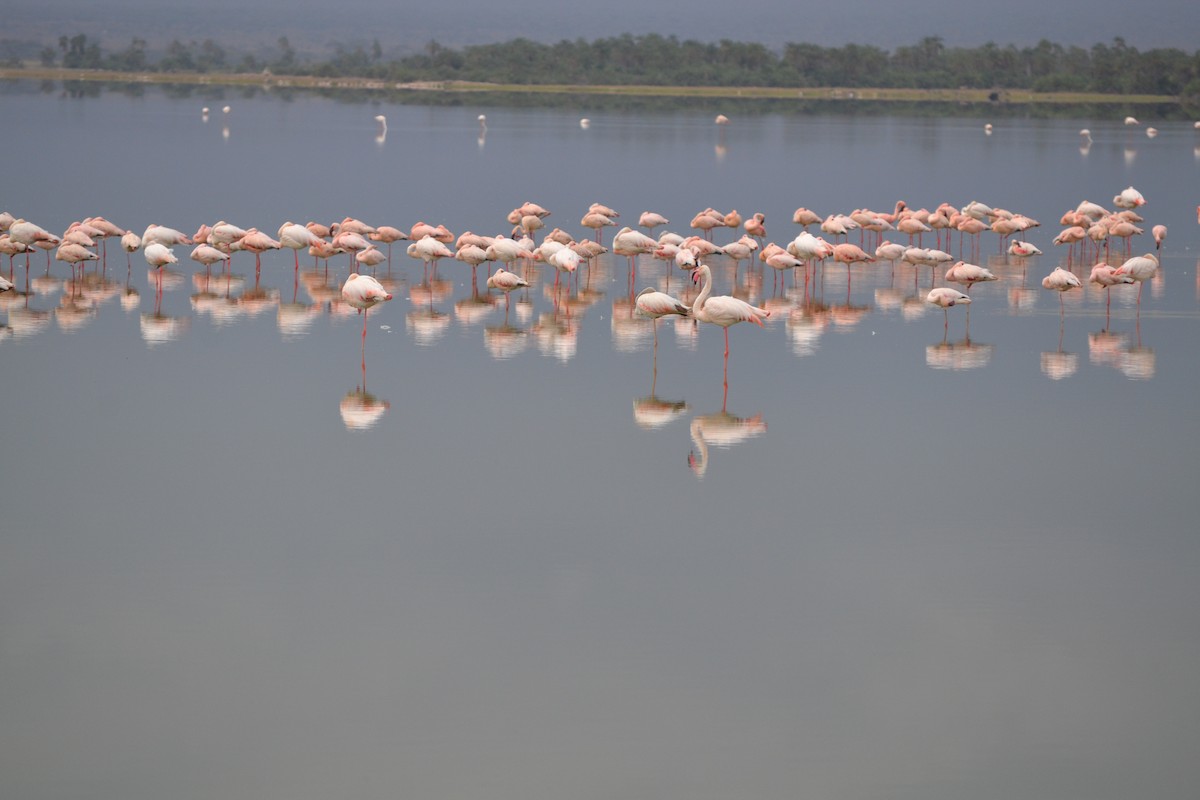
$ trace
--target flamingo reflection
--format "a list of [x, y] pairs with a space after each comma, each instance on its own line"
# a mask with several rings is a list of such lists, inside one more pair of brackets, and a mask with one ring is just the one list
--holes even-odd
[[641, 428], [647, 430], [656, 429], [662, 427], [683, 414], [689, 409], [685, 401], [666, 401], [656, 396], [657, 367], [657, 342], [653, 351], [652, 366], [652, 379], [651, 390], [649, 396], [633, 399], [633, 410], [635, 423]]
[[688, 465], [697, 478], [702, 479], [706, 474], [709, 462], [710, 446], [726, 449], [766, 432], [767, 426], [761, 413], [749, 418], [738, 417], [723, 410], [721, 412], [694, 417], [689, 429], [694, 449], [688, 455]]
[[365, 344], [367, 332], [367, 320], [369, 309], [374, 306], [392, 299], [392, 294], [388, 293], [376, 278], [352, 273], [348, 277], [342, 288], [342, 296], [346, 303], [363, 315], [362, 346], [363, 363], [365, 372]]
[[342, 420], [348, 431], [365, 431], [375, 426], [390, 407], [387, 401], [376, 397], [367, 390], [365, 357], [361, 366], [361, 384], [344, 396], [340, 402], [339, 409]]

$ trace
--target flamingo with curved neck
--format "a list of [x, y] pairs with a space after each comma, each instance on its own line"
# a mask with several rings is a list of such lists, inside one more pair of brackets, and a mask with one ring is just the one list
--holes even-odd
[[739, 322], [750, 322], [764, 328], [762, 320], [770, 316], [770, 311], [752, 305], [732, 296], [711, 296], [711, 271], [708, 265], [700, 264], [692, 272], [693, 283], [701, 282], [702, 286], [699, 294], [692, 305], [692, 316], [700, 321], [720, 326], [724, 329], [725, 345], [724, 357], [725, 365], [725, 384], [727, 389], [727, 375], [729, 351], [729, 327]]

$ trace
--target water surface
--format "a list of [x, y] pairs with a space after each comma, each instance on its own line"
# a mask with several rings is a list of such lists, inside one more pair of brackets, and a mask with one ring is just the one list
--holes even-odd
[[[575, 234], [590, 202], [610, 204], [631, 224], [643, 209], [662, 212], [680, 233], [703, 207], [765, 213], [769, 240], [791, 240], [796, 206], [827, 213], [979, 200], [1042, 220], [1028, 238], [1046, 253], [1024, 263], [998, 255], [996, 236], [984, 235], [979, 259], [1002, 277], [944, 316], [920, 300], [940, 276], [925, 268], [831, 265], [781, 291], [770, 270], [713, 259], [716, 288], [772, 309], [767, 328], [733, 327], [726, 393], [721, 330], [666, 319], [657, 326], [630, 316], [630, 286], [667, 285], [660, 263], [605, 255], [556, 295], [551, 272], [536, 266], [509, 308], [458, 262], [428, 273], [397, 246], [385, 277], [396, 299], [370, 312], [364, 358], [361, 320], [337, 300], [347, 260], [323, 269], [285, 252], [235, 256], [230, 275], [205, 272], [181, 256], [156, 305], [153, 273], [110, 244], [104, 266], [76, 285], [64, 263], [16, 259], [18, 293], [0, 297], [0, 405], [6, 413], [0, 486], [0, 784], [5, 795], [32, 798], [582, 797], [1191, 798], [1198, 783], [1196, 509], [1200, 238], [1194, 218], [1200, 142], [1189, 123], [1161, 122], [1155, 139], [1112, 119], [763, 112], [714, 127], [718, 105], [667, 111], [350, 103], [312, 95], [71, 92], [7, 83], [5, 209], [54, 231], [94, 214], [139, 231], [152, 222], [190, 231], [220, 219], [273, 232], [284, 221], [359, 219], [406, 229], [418, 220], [488, 234], [507, 232], [506, 212], [527, 199], [552, 209], [548, 222]], [[1039, 284], [1067, 255], [1051, 244], [1061, 214], [1085, 198], [1104, 204], [1129, 184], [1147, 196], [1146, 223], [1170, 226], [1159, 279], [1137, 291], [1083, 289], [1060, 300]]]

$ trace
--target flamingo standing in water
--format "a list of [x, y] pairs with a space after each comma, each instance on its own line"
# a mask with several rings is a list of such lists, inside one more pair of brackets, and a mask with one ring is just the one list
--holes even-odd
[[1140, 310], [1140, 302], [1142, 291], [1142, 284], [1154, 277], [1159, 267], [1159, 261], [1157, 257], [1149, 252], [1144, 255], [1131, 258], [1126, 261], [1115, 271], [1114, 275], [1127, 275], [1139, 284], [1137, 303]]
[[1160, 251], [1162, 244], [1165, 240], [1167, 235], [1167, 226], [1159, 224], [1152, 227], [1152, 235], [1154, 239], [1156, 247], [1156, 251]]
[[365, 365], [365, 343], [367, 331], [367, 315], [370, 308], [383, 302], [390, 301], [392, 297], [375, 277], [351, 273], [342, 287], [341, 293], [345, 302], [362, 313], [364, 320], [362, 335], [362, 345]]
[[142, 244], [141, 238], [135, 231], [127, 231], [121, 238], [120, 242], [122, 248], [127, 254], [127, 268], [131, 270], [131, 254], [141, 248]]
[[656, 227], [663, 225], [668, 224], [669, 220], [662, 215], [655, 212], [646, 211], [641, 214], [637, 225], [651, 230]]
[[509, 306], [509, 293], [516, 288], [529, 286], [528, 281], [516, 274], [508, 271], [501, 267], [497, 267], [495, 273], [487, 278], [487, 287], [490, 289], [494, 288], [504, 292], [506, 301], [505, 325], [507, 325]]
[[926, 302], [943, 308], [945, 321], [944, 328], [948, 332], [948, 308], [960, 304], [966, 305], [971, 303], [971, 299], [968, 295], [948, 287], [938, 287], [931, 290], [926, 297]]
[[770, 316], [769, 310], [756, 307], [740, 299], [730, 296], [711, 296], [711, 271], [708, 265], [700, 264], [692, 272], [693, 283], [701, 283], [701, 289], [691, 308], [692, 316], [697, 320], [720, 326], [724, 329], [725, 348], [724, 353], [724, 385], [727, 393], [728, 385], [729, 327], [739, 322], [750, 322], [764, 328], [762, 320]]
[[1104, 262], [1093, 265], [1088, 281], [1105, 288], [1106, 292], [1106, 321], [1111, 302], [1111, 287], [1114, 285], [1134, 283], [1134, 279], [1130, 275], [1124, 274], [1116, 275], [1116, 268]]
[[653, 287], [646, 287], [635, 297], [635, 307], [638, 313], [653, 320], [654, 340], [654, 346], [657, 347], [657, 321], [659, 317], [675, 314], [685, 317], [689, 315], [690, 309], [675, 298], [663, 292], [656, 291]]
[[975, 283], [981, 282], [994, 281], [998, 279], [996, 275], [985, 268], [958, 260], [945, 274], [945, 279], [949, 282], [958, 283], [966, 286], [967, 294]]
[[278, 229], [279, 245], [284, 248], [292, 249], [294, 253], [295, 268], [298, 273], [299, 267], [298, 254], [300, 250], [320, 245], [323, 240], [308, 228], [303, 225], [287, 221]]
[[162, 295], [162, 268], [168, 264], [173, 264], [179, 261], [169, 247], [159, 242], [154, 241], [144, 247], [143, 254], [148, 264], [156, 269], [156, 309]]
[[1060, 292], [1060, 316], [1065, 314], [1065, 306], [1063, 300], [1063, 294], [1073, 289], [1080, 288], [1082, 284], [1078, 277], [1068, 270], [1059, 267], [1043, 279], [1042, 284], [1043, 288]]

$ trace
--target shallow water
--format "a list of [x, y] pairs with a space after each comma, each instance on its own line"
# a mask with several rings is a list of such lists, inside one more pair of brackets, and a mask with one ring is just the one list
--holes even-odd
[[[807, 283], [714, 258], [715, 292], [739, 294], [773, 311], [765, 328], [732, 327], [726, 394], [720, 329], [669, 320], [653, 325], [630, 316], [630, 290], [666, 282], [660, 263], [604, 255], [556, 294], [553, 273], [536, 265], [510, 307], [459, 262], [428, 273], [398, 245], [379, 272], [396, 296], [363, 321], [337, 299], [348, 261], [294, 271], [291, 252], [234, 256], [231, 274], [199, 271], [181, 247], [158, 304], [147, 263], [110, 245], [104, 267], [74, 285], [64, 263], [16, 259], [17, 293], [0, 296], [0, 405], [6, 412], [0, 491], [0, 786], [9, 797], [612, 797], [1192, 797], [1196, 784], [1198, 543], [1194, 518], [1200, 330], [1200, 235], [1194, 218], [1200, 141], [1188, 123], [1160, 123], [1156, 139], [1105, 118], [1066, 120], [968, 118], [764, 113], [715, 128], [716, 106], [661, 113], [348, 103], [311, 96], [176, 96], [158, 89], [84, 96], [7, 83], [5, 209], [54, 231], [94, 214], [139, 231], [152, 222], [187, 231], [220, 219], [273, 232], [284, 221], [359, 219], [406, 229], [417, 220], [488, 234], [507, 232], [506, 212], [527, 199], [552, 209], [547, 222], [577, 235], [588, 203], [605, 202], [632, 224], [643, 209], [664, 213], [680, 233], [704, 206], [765, 213], [769, 241], [790, 241], [797, 205], [827, 213], [983, 200], [1042, 220], [1027, 238], [1046, 253], [1020, 264], [985, 233], [979, 259], [1000, 276], [947, 316], [920, 300], [940, 277], [927, 268], [825, 265]], [[1136, 287], [1081, 290], [1060, 299], [1039, 283], [1066, 255], [1051, 243], [1061, 213], [1086, 198], [1103, 204], [1129, 184], [1146, 194], [1145, 223], [1170, 226], [1159, 275], [1135, 305]], [[687, 291], [687, 273], [673, 271], [670, 291]]]

